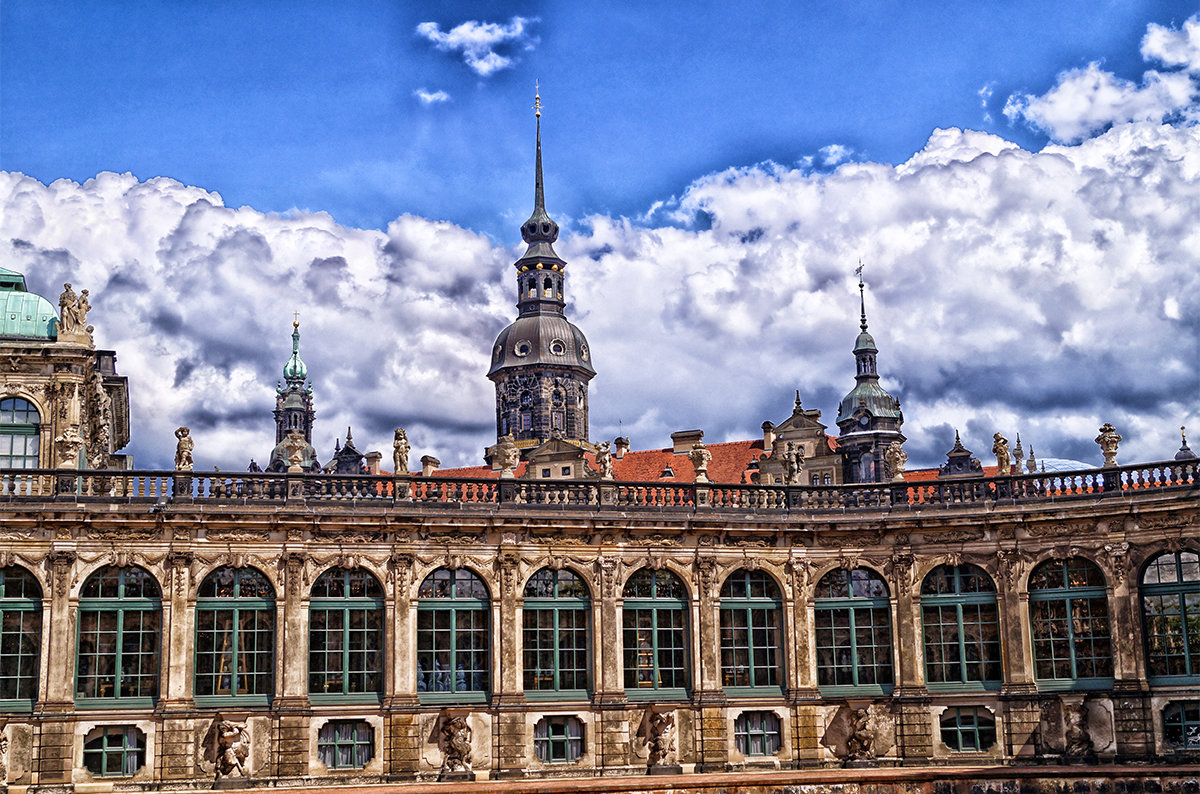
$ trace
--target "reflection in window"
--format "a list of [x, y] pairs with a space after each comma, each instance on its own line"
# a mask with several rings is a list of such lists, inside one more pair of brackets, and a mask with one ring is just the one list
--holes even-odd
[[11, 397], [0, 400], [0, 468], [38, 468], [40, 437], [39, 431], [40, 416], [35, 406], [25, 399]]
[[146, 744], [144, 733], [132, 726], [105, 726], [93, 730], [86, 739], [83, 750], [84, 767], [95, 776], [132, 776], [145, 765]]
[[547, 763], [568, 763], [577, 761], [583, 755], [583, 726], [581, 720], [574, 716], [551, 716], [542, 718], [534, 725], [534, 748], [536, 757], [541, 761]]
[[865, 568], [835, 569], [821, 578], [815, 590], [815, 614], [818, 685], [824, 687], [842, 686], [865, 687], [875, 690], [890, 691], [893, 681], [890, 612], [887, 586], [877, 573]]
[[588, 675], [590, 662], [588, 634], [590, 602], [589, 592], [581, 578], [571, 570], [543, 568], [530, 577], [524, 591], [523, 618], [523, 669], [525, 690], [568, 692], [584, 697], [589, 685]]
[[334, 720], [323, 724], [318, 733], [318, 758], [328, 769], [364, 769], [373, 757], [374, 751], [373, 730], [367, 722], [360, 720]]
[[681, 697], [687, 684], [687, 603], [685, 590], [681, 581], [669, 571], [644, 568], [632, 575], [624, 587], [623, 624], [624, 681], [626, 690], [676, 690]]
[[930, 572], [922, 584], [921, 603], [924, 633], [926, 678], [929, 684], [957, 684], [998, 685], [1002, 679], [1002, 672], [997, 601], [994, 583], [983, 569], [974, 565], [965, 564], [957, 566], [941, 565]]
[[1200, 558], [1195, 552], [1184, 551], [1162, 554], [1151, 561], [1142, 575], [1141, 601], [1147, 653], [1146, 659], [1148, 677], [1155, 682], [1181, 682], [1200, 677]]
[[76, 697], [121, 700], [149, 699], [157, 696], [159, 677], [159, 636], [161, 616], [161, 592], [157, 581], [142, 568], [107, 566], [92, 574], [84, 584], [79, 604], [78, 660]]
[[1110, 625], [1104, 577], [1096, 565], [1080, 556], [1063, 560], [1050, 560], [1038, 565], [1030, 575], [1029, 594], [1035, 676], [1039, 681], [1058, 681], [1070, 685], [1111, 679], [1113, 672]]
[[779, 687], [781, 659], [780, 644], [781, 601], [779, 589], [774, 580], [765, 572], [742, 569], [735, 572], [726, 579], [720, 592], [720, 629], [722, 686], [727, 687]]
[[195, 671], [195, 693], [197, 697], [228, 696], [268, 698], [273, 693], [275, 592], [264, 574], [252, 568], [235, 568], [226, 566], [213, 571], [200, 584], [196, 610], [197, 632]]
[[419, 693], [483, 693], [487, 692], [489, 664], [489, 596], [485, 585], [477, 575], [466, 569], [441, 568], [434, 571], [421, 583], [418, 596], [417, 631], [417, 688]]
[[1200, 749], [1200, 701], [1182, 701], [1169, 703], [1162, 712], [1164, 738], [1167, 744], [1177, 749], [1186, 749], [1191, 750]]
[[736, 749], [745, 756], [769, 756], [777, 754], [781, 746], [780, 720], [774, 712], [766, 711], [747, 711], [739, 714], [734, 723], [734, 735]]
[[960, 707], [949, 709], [943, 713], [940, 719], [940, 726], [942, 742], [951, 749], [957, 751], [984, 751], [990, 749], [996, 742], [996, 728], [994, 716], [988, 709], [979, 707]]
[[309, 620], [309, 694], [345, 695], [378, 693], [382, 691], [384, 632], [383, 626], [384, 604], [382, 587], [371, 573], [361, 568], [349, 569], [333, 568], [322, 574], [314, 584], [311, 593]]
[[[7, 705], [28, 707], [37, 697], [42, 615], [41, 588], [31, 573], [19, 566], [0, 568], [0, 707]], [[20, 701], [20, 703], [3, 704], [3, 701]]]

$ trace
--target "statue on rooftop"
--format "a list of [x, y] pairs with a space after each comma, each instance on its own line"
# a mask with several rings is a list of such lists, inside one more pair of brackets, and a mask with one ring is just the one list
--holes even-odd
[[288, 464], [287, 472], [298, 473], [303, 471], [302, 465], [304, 460], [304, 454], [308, 444], [301, 432], [296, 429], [287, 434], [283, 442]]
[[695, 474], [695, 482], [700, 483], [706, 483], [710, 481], [707, 475], [707, 467], [712, 458], [712, 454], [706, 448], [702, 442], [696, 442], [688, 454], [688, 456], [694, 466]]
[[997, 476], [1008, 476], [1011, 472], [1011, 458], [1008, 441], [1007, 439], [997, 432], [993, 437], [994, 441], [992, 451], [996, 457], [997, 463]]
[[507, 434], [500, 437], [497, 444], [492, 449], [493, 459], [498, 462], [500, 469], [499, 477], [507, 479], [515, 477], [514, 469], [520, 464], [520, 449], [516, 444], [511, 434]]
[[176, 471], [191, 471], [194, 465], [192, 452], [194, 448], [194, 441], [190, 436], [190, 428], [181, 425], [175, 432], [175, 436], [177, 439], [177, 445], [174, 462]]
[[802, 475], [806, 459], [803, 452], [803, 445], [788, 441], [783, 456], [785, 485], [802, 485]]
[[405, 430], [398, 427], [394, 433], [393, 452], [394, 474], [398, 476], [409, 474], [409, 461], [410, 445]]

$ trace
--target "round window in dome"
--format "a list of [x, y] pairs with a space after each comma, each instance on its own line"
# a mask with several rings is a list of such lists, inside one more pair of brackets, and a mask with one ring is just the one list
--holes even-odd
[[580, 346], [580, 356], [583, 361], [588, 361], [590, 355], [589, 350], [586, 344]]
[[566, 348], [565, 343], [561, 340], [555, 339], [550, 344], [549, 349], [552, 354], [560, 356], [566, 354]]
[[514, 347], [514, 354], [519, 357], [524, 357], [529, 355], [532, 349], [532, 347], [529, 341], [524, 340], [517, 343]]

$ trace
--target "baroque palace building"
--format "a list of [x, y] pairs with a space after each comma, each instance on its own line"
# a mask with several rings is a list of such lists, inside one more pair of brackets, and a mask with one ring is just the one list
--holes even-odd
[[1174, 459], [1118, 466], [1116, 431], [1101, 428], [1105, 467], [1049, 473], [1000, 447], [998, 467], [984, 467], [957, 443], [942, 470], [904, 471], [899, 402], [881, 387], [864, 306], [853, 389], [840, 404], [835, 438], [798, 397], [791, 418], [763, 425], [763, 438], [705, 446], [700, 430], [676, 432], [669, 448], [635, 451], [626, 440], [589, 441], [586, 393], [593, 371], [584, 335], [564, 317], [565, 264], [552, 249], [559, 229], [544, 210], [539, 129], [535, 211], [521, 229], [529, 250], [517, 261], [518, 317], [497, 339], [488, 376], [496, 385], [497, 442], [478, 469], [439, 470], [430, 456], [414, 474], [399, 431], [392, 473], [365, 468], [349, 436], [329, 466], [319, 466], [310, 440], [315, 409], [296, 329], [277, 400], [275, 448], [265, 472], [192, 472], [190, 436], [181, 427], [175, 471], [137, 471], [118, 453], [129, 439], [128, 391], [112, 352], [93, 349], [86, 296], [67, 286], [57, 312], [16, 274], [0, 270], [0, 458], [0, 780], [16, 791], [81, 791], [671, 774], [677, 791], [699, 772], [738, 772], [725, 790], [750, 790], [759, 773], [854, 768], [837, 779], [851, 791], [871, 768], [897, 771], [988, 767], [993, 778], [1060, 763], [1091, 762], [1112, 777], [1153, 761], [1159, 780], [1176, 780], [1160, 765], [1200, 761], [1200, 464], [1185, 444]]

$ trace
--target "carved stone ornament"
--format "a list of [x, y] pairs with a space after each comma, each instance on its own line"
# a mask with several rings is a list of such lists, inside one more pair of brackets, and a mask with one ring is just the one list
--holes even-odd
[[599, 445], [595, 454], [595, 466], [601, 480], [614, 480], [614, 467], [612, 455], [610, 449], [610, 442], [604, 441]]
[[1073, 522], [1069, 523], [1060, 522], [1052, 524], [1032, 524], [1024, 526], [1025, 532], [1034, 537], [1061, 537], [1075, 535], [1091, 529], [1092, 525], [1085, 522]]
[[1128, 582], [1130, 571], [1130, 544], [1126, 542], [1117, 542], [1103, 545], [1110, 568], [1121, 584]]
[[503, 479], [515, 478], [514, 469], [520, 464], [520, 450], [515, 443], [513, 436], [509, 434], [500, 437], [497, 444], [491, 448], [493, 459], [498, 460], [500, 467], [499, 477]]
[[463, 715], [444, 716], [438, 734], [438, 747], [442, 755], [442, 764], [441, 769], [442, 773], [463, 771], [472, 772], [472, 764], [471, 729], [467, 716]]
[[301, 432], [297, 430], [293, 430], [286, 435], [283, 442], [286, 457], [288, 464], [287, 473], [303, 473], [304, 454], [308, 444]]
[[397, 427], [394, 432], [393, 451], [393, 471], [396, 476], [407, 475], [409, 472], [409, 460], [410, 446], [405, 429]]
[[1117, 433], [1113, 425], [1106, 422], [1099, 430], [1099, 434], [1094, 440], [1100, 447], [1104, 460], [1103, 466], [1106, 468], [1118, 466], [1116, 458], [1119, 444], [1122, 439], [1121, 435]]
[[647, 763], [647, 767], [664, 766], [670, 766], [676, 764], [676, 729], [674, 711], [659, 712], [652, 707], [648, 712], [646, 719], [648, 727], [648, 734], [646, 738], [646, 745], [649, 752]]
[[78, 462], [78, 456], [84, 445], [84, 440], [80, 434], [78, 426], [70, 425], [61, 434], [54, 439], [54, 445], [57, 461], [57, 468], [75, 468]]
[[216, 781], [235, 775], [242, 777], [247, 777], [246, 762], [250, 753], [250, 738], [246, 723], [223, 720], [218, 724], [216, 735], [217, 746], [216, 765]]
[[889, 445], [885, 453], [885, 462], [891, 481], [898, 482], [904, 480], [905, 465], [908, 459], [908, 455], [903, 449], [900, 441], [894, 440]]
[[597, 574], [600, 579], [605, 597], [612, 598], [616, 596], [619, 588], [623, 564], [619, 558], [601, 556], [596, 562]]

